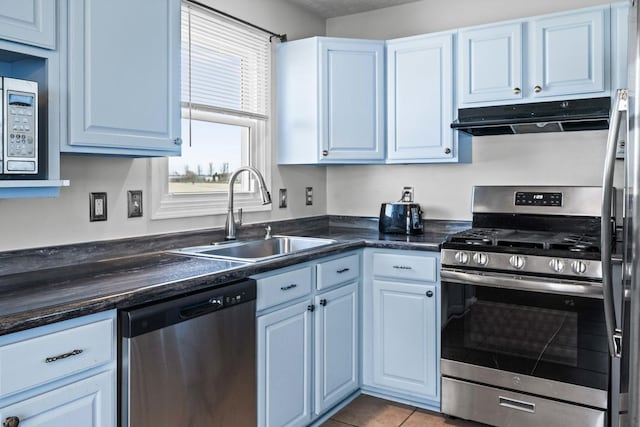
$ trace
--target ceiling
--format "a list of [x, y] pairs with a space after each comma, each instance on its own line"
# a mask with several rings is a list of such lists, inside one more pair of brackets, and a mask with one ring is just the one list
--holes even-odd
[[417, 0], [287, 0], [291, 3], [298, 5], [307, 10], [315, 14], [324, 18], [329, 18], [363, 12], [416, 1]]

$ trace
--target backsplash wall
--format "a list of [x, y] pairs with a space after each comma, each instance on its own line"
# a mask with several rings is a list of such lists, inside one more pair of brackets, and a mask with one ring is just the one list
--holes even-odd
[[[472, 141], [472, 163], [453, 165], [391, 165], [346, 167], [332, 166], [327, 170], [328, 214], [377, 216], [381, 202], [398, 201], [403, 186], [415, 186], [415, 200], [423, 206], [425, 218], [471, 220], [470, 205], [472, 185], [601, 185], [606, 137], [606, 131], [586, 132], [474, 137]], [[529, 2], [504, 0], [463, 0], [457, 1], [423, 0], [398, 6], [326, 20], [328, 36], [386, 39], [434, 32], [481, 24], [609, 3], [601, 0], [569, 0], [565, 1], [543, 0]], [[622, 173], [617, 173], [616, 186], [622, 186]]]

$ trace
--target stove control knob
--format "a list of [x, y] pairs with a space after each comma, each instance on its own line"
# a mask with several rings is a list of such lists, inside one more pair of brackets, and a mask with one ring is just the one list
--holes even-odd
[[515, 255], [514, 255], [510, 257], [509, 261], [510, 265], [519, 270], [524, 268], [525, 264], [525, 258], [521, 256]]
[[563, 271], [565, 266], [564, 262], [560, 259], [554, 258], [549, 261], [549, 266], [554, 272], [558, 272], [558, 273]]
[[583, 274], [587, 271], [587, 267], [586, 263], [582, 261], [577, 260], [572, 262], [571, 266], [574, 273], [579, 274]]
[[457, 262], [461, 264], [467, 264], [469, 261], [469, 257], [468, 253], [460, 251], [461, 252], [457, 252], [454, 257]]
[[473, 261], [477, 264], [481, 266], [486, 266], [488, 262], [488, 256], [484, 253], [478, 252], [473, 255]]

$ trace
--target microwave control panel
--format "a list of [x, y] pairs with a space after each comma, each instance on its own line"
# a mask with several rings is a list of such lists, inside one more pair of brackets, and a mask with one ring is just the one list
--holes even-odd
[[38, 123], [37, 119], [38, 93], [37, 83], [23, 80], [3, 78], [3, 109], [4, 115], [2, 158], [2, 174], [38, 174]]

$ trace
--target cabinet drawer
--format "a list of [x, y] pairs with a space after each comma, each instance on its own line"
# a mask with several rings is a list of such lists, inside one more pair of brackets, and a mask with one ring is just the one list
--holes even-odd
[[323, 289], [358, 278], [360, 273], [359, 257], [356, 253], [352, 255], [317, 264], [317, 289]]
[[373, 272], [374, 276], [379, 276], [411, 280], [435, 282], [437, 278], [436, 268], [437, 268], [436, 258], [427, 256], [423, 257], [417, 256], [398, 254], [380, 254], [378, 253], [373, 255]]
[[257, 281], [257, 311], [273, 306], [307, 295], [311, 292], [312, 271], [310, 266], [264, 278]]
[[114, 320], [110, 318], [13, 343], [0, 347], [0, 396], [4, 396], [36, 386], [110, 362], [115, 359], [114, 346]]

